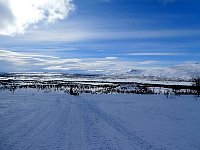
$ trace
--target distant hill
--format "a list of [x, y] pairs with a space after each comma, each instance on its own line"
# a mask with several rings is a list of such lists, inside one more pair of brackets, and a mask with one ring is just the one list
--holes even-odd
[[186, 63], [184, 64], [176, 65], [164, 68], [160, 68], [142, 69], [134, 69], [126, 73], [126, 75], [133, 76], [141, 77], [164, 78], [177, 80], [178, 79], [182, 79], [187, 80], [192, 78], [196, 76], [200, 76], [200, 63]]

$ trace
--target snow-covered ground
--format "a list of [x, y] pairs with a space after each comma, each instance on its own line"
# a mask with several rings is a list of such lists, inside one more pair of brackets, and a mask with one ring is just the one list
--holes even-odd
[[194, 96], [169, 97], [169, 100], [163, 95], [103, 95], [99, 95], [83, 94], [79, 96], [72, 96], [62, 92], [57, 92], [39, 91], [31, 89], [18, 89], [14, 93], [7, 91], [0, 91], [0, 150], [95, 150], [99, 149], [104, 150], [172, 150], [200, 150], [200, 134], [199, 130], [200, 124], [200, 99], [195, 100]]
[[[89, 82], [94, 84], [94, 82], [99, 82], [99, 84], [103, 84], [102, 82], [106, 83], [105, 84], [109, 83], [124, 82], [124, 83], [131, 82], [145, 84], [153, 84], [172, 85], [190, 85], [194, 84], [191, 81], [191, 77], [185, 78], [170, 77], [162, 78], [162, 76], [158, 75], [151, 77], [151, 74], [135, 74], [131, 72], [131, 73], [115, 75], [72, 75], [68, 74], [48, 73], [18, 73], [4, 74], [0, 74], [0, 81], [12, 80], [17, 81], [27, 81], [31, 80], [43, 82], [47, 81], [51, 81], [74, 82]], [[176, 74], [178, 73], [173, 73]], [[146, 75], [148, 76], [143, 76]]]
[[183, 80], [183, 79], [186, 80], [200, 76], [200, 63], [194, 62], [188, 62], [183, 64], [175, 65], [167, 67], [157, 68], [152, 68], [134, 69], [128, 72], [127, 71], [127, 75], [136, 76], [146, 76], [147, 78], [149, 77], [157, 79], [161, 78], [165, 80], [165, 79], [180, 80], [180, 79]]

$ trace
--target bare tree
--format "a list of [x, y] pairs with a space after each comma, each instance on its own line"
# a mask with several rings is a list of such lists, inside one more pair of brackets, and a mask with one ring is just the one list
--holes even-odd
[[195, 86], [196, 93], [199, 98], [200, 94], [200, 76], [196, 76], [198, 77], [193, 78], [193, 86]]

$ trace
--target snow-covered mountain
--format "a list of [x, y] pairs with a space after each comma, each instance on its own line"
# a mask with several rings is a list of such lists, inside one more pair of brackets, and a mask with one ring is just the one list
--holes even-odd
[[141, 69], [134, 69], [128, 72], [127, 71], [127, 75], [141, 77], [150, 77], [159, 78], [176, 79], [182, 79], [187, 80], [197, 76], [200, 76], [200, 63], [186, 63], [184, 64], [176, 65], [164, 68], [159, 68]]

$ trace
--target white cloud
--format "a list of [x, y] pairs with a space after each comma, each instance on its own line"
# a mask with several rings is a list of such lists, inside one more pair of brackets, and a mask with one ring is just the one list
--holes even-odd
[[[127, 60], [123, 60], [117, 57], [113, 57], [89, 58], [67, 58], [60, 56], [46, 55], [42, 53], [20, 52], [13, 51], [9, 50], [1, 50], [0, 48], [0, 58], [1, 70], [12, 71], [18, 71], [20, 72], [25, 70], [28, 71], [53, 71], [70, 72], [78, 71], [88, 73], [98, 73], [103, 73], [107, 74], [114, 73], [124, 73], [135, 68], [143, 68], [148, 67], [146, 68], [151, 68], [156, 65], [157, 66], [161, 65], [167, 62], [152, 60], [137, 61]], [[141, 55], [145, 54], [148, 55], [152, 56], [152, 53], [138, 53], [136, 54]], [[155, 55], [159, 55], [164, 54], [162, 53], [153, 53]], [[166, 55], [171, 55], [171, 53], [164, 53]], [[194, 62], [190, 62], [187, 64], [194, 64]], [[187, 67], [189, 68], [191, 65]]]
[[88, 72], [99, 72], [108, 73], [125, 72], [129, 70], [133, 67], [132, 64], [133, 62], [120, 61], [114, 57], [108, 57], [107, 59], [103, 58], [64, 58], [52, 56], [48, 56], [43, 54], [39, 54], [26, 52], [16, 52], [8, 50], [0, 50], [0, 60], [1, 64], [6, 62], [6, 67], [7, 69], [10, 65], [15, 70], [8, 70], [11, 71], [19, 71], [21, 70], [32, 71], [36, 69], [38, 72], [38, 70], [43, 71], [47, 70], [50, 71], [72, 71], [74, 70]]
[[187, 29], [183, 29], [165, 30], [142, 30], [122, 31], [113, 30], [105, 31], [95, 30], [84, 28], [72, 27], [68, 28], [64, 28], [48, 30], [39, 30], [31, 31], [22, 37], [18, 38], [17, 40], [21, 41], [32, 42], [53, 42], [57, 41], [74, 42], [80, 41], [99, 40], [111, 40], [132, 39], [152, 39], [169, 38], [186, 37], [190, 37], [199, 36], [200, 34], [200, 30], [192, 29], [191, 30]]
[[[88, 72], [99, 73], [103, 73], [107, 74], [112, 73], [123, 73], [136, 67], [140, 67], [157, 64], [161, 62], [159, 62], [154, 60], [138, 61], [129, 61], [121, 60], [116, 57], [96, 58], [65, 58], [61, 57], [49, 56], [43, 54], [26, 52], [16, 52], [8, 50], [0, 50], [0, 62], [1, 64], [5, 64], [7, 65], [2, 65], [0, 69], [5, 68], [9, 71], [19, 71], [19, 72], [24, 70], [29, 71], [56, 71], [54, 72], [60, 71], [64, 72], [77, 71], [82, 71], [86, 73]], [[10, 70], [6, 68], [10, 68], [11, 67], [13, 68]]]
[[152, 61], [151, 60], [147, 61], [139, 62], [139, 64], [143, 65], [147, 65], [156, 64], [160, 62], [158, 61]]
[[130, 53], [126, 55], [135, 56], [170, 56], [183, 55], [188, 53]]
[[53, 23], [57, 21], [57, 20], [61, 20], [68, 16], [70, 11], [74, 11], [74, 6], [72, 2], [72, 0], [0, 0], [0, 15], [1, 19], [0, 26], [0, 35], [10, 35], [21, 34], [25, 32], [28, 28], [42, 22]]
[[118, 57], [105, 57], [105, 59], [112, 60], [118, 59]]
[[43, 62], [41, 61], [45, 60], [52, 59], [57, 59], [58, 57], [44, 55], [29, 53], [20, 53], [7, 50], [0, 50], [0, 61], [6, 61], [12, 63], [17, 66], [23, 66], [29, 64], [30, 66], [31, 61], [35, 60]]

